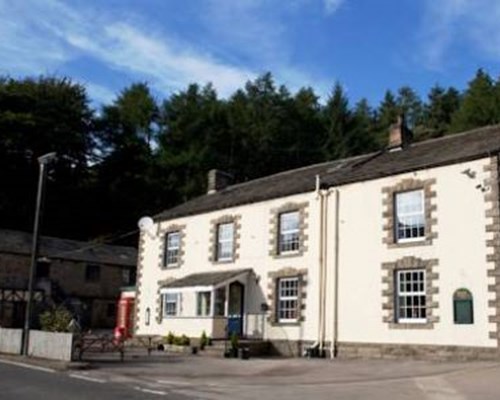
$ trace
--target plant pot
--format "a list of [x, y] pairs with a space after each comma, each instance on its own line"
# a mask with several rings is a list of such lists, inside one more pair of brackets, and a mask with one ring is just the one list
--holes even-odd
[[232, 351], [230, 350], [225, 350], [224, 353], [224, 358], [231, 358], [232, 356]]
[[201, 344], [200, 346], [200, 350], [202, 351], [205, 350], [205, 344]]
[[250, 349], [248, 348], [242, 348], [240, 354], [242, 360], [248, 360], [250, 357]]
[[191, 349], [191, 353], [194, 355], [198, 354], [198, 347], [196, 346], [192, 346]]
[[159, 351], [164, 351], [165, 349], [165, 348], [163, 344], [158, 344], [157, 349]]
[[239, 349], [237, 348], [233, 348], [232, 347], [231, 352], [233, 358], [238, 358], [239, 353]]

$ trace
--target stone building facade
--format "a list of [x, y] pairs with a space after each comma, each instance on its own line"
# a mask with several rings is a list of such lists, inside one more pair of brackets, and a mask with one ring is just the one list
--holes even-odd
[[[281, 354], [300, 355], [310, 346], [333, 357], [353, 357], [496, 358], [500, 357], [500, 293], [499, 276], [500, 222], [498, 164], [500, 149], [500, 126], [492, 126], [420, 143], [411, 143], [409, 132], [401, 122], [391, 129], [390, 147], [381, 152], [311, 166], [278, 174], [237, 185], [210, 187], [207, 194], [155, 216], [154, 229], [142, 233], [139, 253], [136, 331], [138, 335], [164, 335], [169, 332], [197, 337], [204, 331], [214, 337], [223, 337], [235, 332], [244, 337], [269, 340]], [[181, 240], [168, 241], [171, 226], [182, 226]], [[180, 256], [176, 266], [160, 263], [167, 254]], [[228, 218], [237, 215], [237, 226]], [[225, 262], [217, 262], [221, 253]]]
[[[116, 304], [122, 287], [134, 284], [137, 253], [133, 247], [98, 245], [65, 239], [42, 237], [41, 241], [39, 261], [37, 265], [35, 286], [38, 309], [53, 305], [63, 305], [78, 316], [83, 326], [90, 328], [113, 328], [116, 321]], [[8, 230], [0, 230], [0, 326], [9, 327], [21, 327], [23, 323], [27, 293], [28, 280], [30, 267], [31, 235], [23, 232]]]

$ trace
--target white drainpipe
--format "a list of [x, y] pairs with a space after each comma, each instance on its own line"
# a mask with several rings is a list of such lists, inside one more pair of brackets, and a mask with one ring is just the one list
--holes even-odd
[[334, 260], [334, 288], [333, 293], [334, 297], [333, 302], [334, 302], [333, 319], [333, 326], [331, 346], [331, 359], [337, 357], [337, 353], [338, 349], [337, 347], [338, 337], [338, 319], [339, 309], [338, 302], [339, 294], [338, 296], [339, 284], [339, 242], [340, 238], [339, 235], [340, 223], [339, 219], [340, 213], [340, 192], [337, 188], [335, 191], [335, 238], [334, 246], [335, 251]]

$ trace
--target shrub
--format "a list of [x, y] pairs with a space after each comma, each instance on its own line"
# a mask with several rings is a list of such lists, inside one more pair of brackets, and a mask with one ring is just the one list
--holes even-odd
[[168, 334], [166, 337], [166, 343], [170, 345], [174, 344], [175, 338], [175, 336], [170, 330]]
[[43, 331], [58, 332], [68, 332], [70, 328], [70, 324], [73, 319], [72, 315], [65, 307], [59, 306], [44, 312], [39, 316], [41, 328]]
[[200, 348], [202, 348], [202, 349], [206, 346], [207, 346], [209, 341], [205, 331], [203, 331], [200, 338]]
[[187, 336], [183, 334], [181, 337], [181, 345], [185, 346], [189, 346], [190, 344], [190, 340], [188, 336], [187, 338]]

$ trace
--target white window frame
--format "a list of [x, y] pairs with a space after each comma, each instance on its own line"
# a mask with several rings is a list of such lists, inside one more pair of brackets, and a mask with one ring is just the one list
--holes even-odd
[[[279, 227], [278, 238], [278, 254], [284, 254], [295, 253], [299, 252], [300, 248], [300, 214], [299, 210], [293, 210], [284, 212], [278, 214], [278, 223]], [[297, 227], [292, 229], [283, 230], [283, 218], [288, 215], [292, 215], [296, 215], [297, 221]], [[296, 243], [296, 248], [288, 249], [284, 249], [286, 243]], [[295, 237], [290, 241], [285, 241], [284, 239], [285, 235], [296, 235], [296, 242]]]
[[[164, 267], [176, 267], [179, 263], [180, 245], [181, 247], [180, 239], [181, 241], [180, 231], [174, 231], [166, 233], [165, 238], [165, 246]], [[172, 244], [169, 239], [175, 235], [177, 238], [177, 244]]]
[[[276, 305], [276, 318], [279, 323], [294, 323], [299, 321], [299, 295], [300, 285], [299, 276], [289, 277], [278, 278], [277, 282]], [[294, 282], [296, 294], [292, 295], [288, 294], [283, 294], [283, 291], [290, 290], [290, 288], [281, 287], [284, 283], [288, 283], [290, 282]], [[282, 313], [295, 309], [296, 318], [290, 318], [282, 317]], [[295, 302], [295, 307], [288, 307], [284, 308], [282, 302]]]
[[[218, 261], [232, 261], [234, 256], [234, 246], [235, 226], [234, 222], [223, 223], [217, 224], [217, 237], [216, 260]], [[231, 226], [231, 233], [230, 237], [224, 237], [221, 234], [221, 230], [225, 227]], [[230, 251], [228, 255], [222, 252], [225, 246], [230, 247]]]
[[[425, 207], [425, 194], [423, 189], [417, 189], [408, 191], [396, 192], [394, 195], [394, 236], [396, 243], [403, 243], [416, 242], [420, 241], [425, 240], [426, 236], [426, 232]], [[423, 226], [424, 230], [423, 235], [419, 236], [411, 237], [400, 237], [398, 223], [399, 219], [409, 218], [413, 218], [416, 217], [422, 217], [424, 224]], [[421, 206], [420, 211], [405, 212], [398, 209], [398, 197], [404, 195], [410, 194], [411, 193], [420, 193]]]
[[[425, 269], [414, 268], [416, 269], [406, 269], [396, 270], [395, 282], [396, 290], [396, 314], [396, 322], [399, 323], [427, 323], [427, 311], [426, 284], [426, 273]], [[413, 308], [425, 309], [425, 318], [411, 317], [412, 318], [404, 317], [400, 317], [401, 302], [402, 298], [413, 298], [413, 303], [417, 297], [419, 299], [423, 297], [424, 299], [424, 304], [423, 305], [414, 306]], [[401, 290], [401, 275], [409, 273], [411, 274], [416, 273], [422, 274], [422, 279], [415, 281], [412, 277], [408, 283], [412, 285], [415, 283], [419, 283], [423, 284], [423, 290], [414, 290], [413, 287], [409, 290]]]
[[[196, 294], [196, 316], [199, 317], [211, 317], [212, 315], [213, 303], [213, 293], [212, 289], [207, 291], [197, 291]], [[200, 302], [201, 296], [206, 296], [208, 293], [208, 305], [205, 305], [204, 311], [202, 306], [200, 306]]]
[[[163, 300], [163, 318], [175, 317], [180, 315], [180, 308], [181, 298], [182, 294], [178, 292], [167, 292], [162, 294]], [[169, 309], [168, 305], [174, 304], [174, 308], [173, 312]]]

